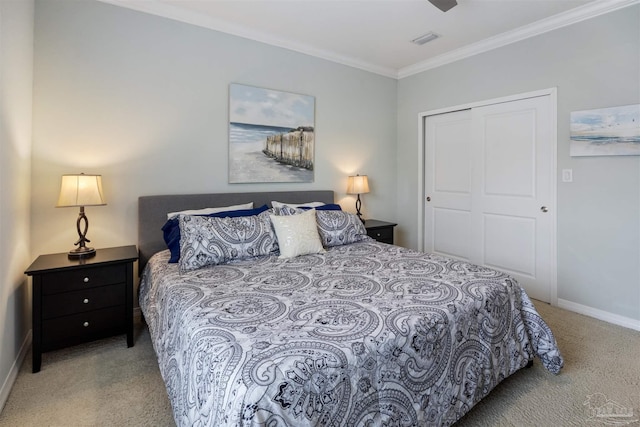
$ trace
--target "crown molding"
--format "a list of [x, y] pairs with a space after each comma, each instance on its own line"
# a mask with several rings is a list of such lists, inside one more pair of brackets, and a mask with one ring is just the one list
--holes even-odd
[[269, 34], [219, 20], [202, 14], [154, 0], [97, 0], [102, 2], [190, 24], [279, 47], [344, 65], [388, 77], [397, 79], [397, 70], [373, 64], [329, 51], [316, 48], [312, 46], [290, 40], [275, 37]]
[[597, 0], [582, 6], [518, 28], [483, 40], [415, 64], [399, 69], [396, 77], [400, 79], [482, 53], [551, 31], [640, 3], [640, 0]]
[[373, 64], [351, 57], [282, 38], [212, 18], [203, 14], [167, 4], [156, 0], [97, 0], [102, 2], [214, 30], [286, 49], [395, 79], [400, 79], [517, 42], [532, 37], [640, 3], [640, 0], [597, 0], [576, 8], [483, 40], [398, 70]]

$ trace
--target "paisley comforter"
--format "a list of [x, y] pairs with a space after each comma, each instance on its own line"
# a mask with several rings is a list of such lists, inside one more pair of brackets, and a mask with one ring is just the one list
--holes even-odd
[[332, 248], [325, 253], [282, 260], [272, 255], [220, 265], [180, 274], [177, 264], [168, 264], [168, 250], [154, 255], [145, 270], [140, 289], [140, 304], [147, 323], [178, 426], [440, 426], [453, 424], [501, 381], [538, 356], [547, 370], [558, 374], [563, 362], [551, 331], [536, 311], [523, 289], [505, 273], [459, 261], [368, 240]]

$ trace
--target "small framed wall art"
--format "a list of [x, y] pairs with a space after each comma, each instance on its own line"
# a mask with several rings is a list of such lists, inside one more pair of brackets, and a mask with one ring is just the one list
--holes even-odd
[[315, 112], [315, 97], [237, 84], [231, 84], [229, 91], [229, 183], [314, 182]]
[[640, 155], [640, 104], [598, 109], [571, 112], [570, 125], [570, 156], [602, 156], [625, 155]]

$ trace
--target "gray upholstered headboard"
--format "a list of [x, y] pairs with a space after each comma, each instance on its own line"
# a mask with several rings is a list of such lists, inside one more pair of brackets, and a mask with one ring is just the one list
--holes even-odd
[[141, 196], [138, 201], [138, 229], [139, 271], [141, 275], [149, 258], [155, 253], [166, 249], [166, 245], [163, 239], [162, 227], [167, 220], [166, 213], [189, 209], [199, 209], [209, 207], [227, 206], [246, 203], [253, 201], [256, 208], [266, 204], [271, 207], [272, 200], [288, 203], [301, 203], [315, 201], [334, 203], [334, 192], [330, 190], [316, 190], [310, 191], [260, 192], [172, 195]]

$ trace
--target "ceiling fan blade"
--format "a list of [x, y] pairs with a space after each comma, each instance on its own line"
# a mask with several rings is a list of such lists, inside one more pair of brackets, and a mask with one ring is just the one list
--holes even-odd
[[457, 5], [457, 1], [455, 0], [427, 0], [439, 9], [444, 12], [445, 12]]

